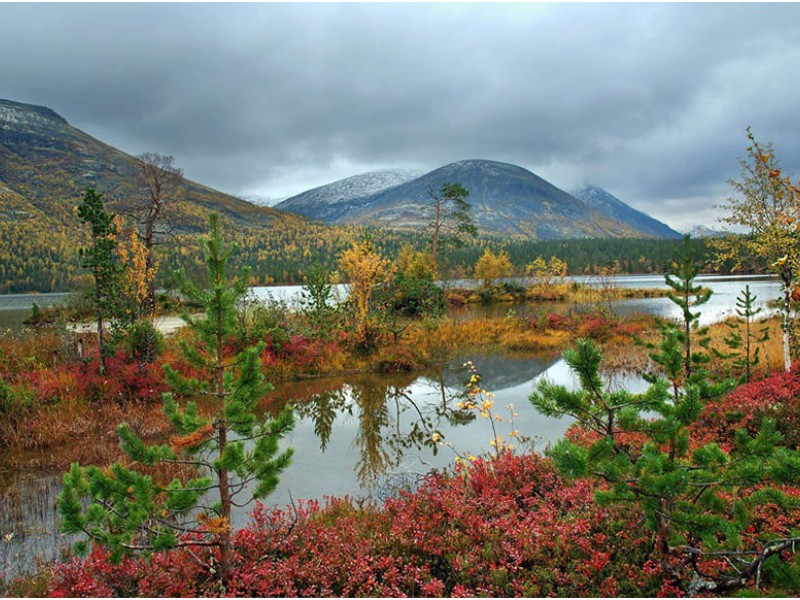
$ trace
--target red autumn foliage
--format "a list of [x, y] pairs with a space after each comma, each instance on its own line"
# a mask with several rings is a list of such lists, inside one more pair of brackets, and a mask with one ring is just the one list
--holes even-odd
[[260, 355], [262, 366], [269, 377], [272, 370], [289, 369], [292, 373], [325, 371], [327, 366], [335, 362], [343, 353], [342, 336], [330, 339], [300, 335], [293, 335], [281, 343], [277, 343], [267, 335], [267, 346]]
[[[656, 595], [664, 584], [658, 566], [651, 559], [651, 539], [635, 511], [599, 507], [592, 501], [593, 485], [589, 480], [565, 483], [556, 475], [548, 461], [535, 455], [517, 456], [507, 453], [498, 458], [478, 461], [450, 475], [431, 473], [418, 491], [400, 493], [379, 508], [355, 509], [347, 499], [331, 500], [322, 508], [315, 502], [302, 503], [297, 512], [257, 506], [249, 525], [235, 534], [237, 562], [226, 594], [255, 597], [282, 596], [515, 596]], [[55, 595], [219, 596], [218, 583], [184, 551], [177, 550], [150, 558], [126, 559], [119, 565], [106, 564], [103, 552], [95, 552], [85, 562], [78, 560], [57, 567], [51, 591]]]
[[574, 328], [574, 322], [572, 318], [566, 315], [562, 315], [553, 313], [547, 315], [546, 324], [548, 328], [556, 330], [570, 330]]
[[66, 399], [79, 398], [101, 402], [116, 401], [120, 402], [133, 401], [160, 401], [161, 395], [167, 389], [161, 367], [157, 364], [142, 364], [138, 361], [129, 357], [121, 350], [106, 359], [106, 372], [101, 374], [98, 361], [93, 360], [77, 365], [64, 364], [50, 369], [34, 371], [22, 376], [43, 402], [55, 402]]
[[577, 332], [578, 337], [589, 338], [599, 340], [608, 338], [614, 330], [616, 324], [607, 318], [602, 316], [594, 316], [581, 319]]
[[706, 406], [693, 428], [692, 437], [697, 443], [702, 444], [714, 441], [729, 450], [733, 443], [735, 431], [739, 429], [745, 429], [753, 435], [760, 427], [764, 418], [771, 418], [775, 420], [779, 429], [784, 436], [786, 444], [793, 447], [800, 445], [800, 374], [795, 370], [775, 374], [765, 379], [740, 386], [724, 397]]

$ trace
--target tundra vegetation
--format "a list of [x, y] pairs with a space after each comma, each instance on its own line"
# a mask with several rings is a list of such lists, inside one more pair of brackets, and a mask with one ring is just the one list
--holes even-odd
[[[95, 207], [91, 216], [107, 228], [94, 238], [110, 267], [104, 272], [86, 258], [94, 290], [88, 297], [89, 315], [101, 314], [110, 335], [99, 339], [56, 325], [27, 338], [0, 339], [0, 442], [7, 450], [64, 449], [49, 453], [53, 465], [69, 469], [59, 501], [64, 531], [84, 533], [87, 553], [42, 569], [35, 577], [1, 583], [8, 595], [97, 596], [245, 595], [340, 596], [586, 596], [727, 595], [734, 592], [797, 595], [800, 575], [795, 546], [800, 540], [800, 377], [784, 367], [781, 328], [787, 319], [760, 318], [749, 289], [742, 290], [730, 321], [701, 328], [700, 313], [711, 292], [694, 281], [707, 259], [702, 246], [688, 239], [665, 271], [669, 297], [683, 316], [676, 322], [614, 315], [609, 302], [632, 292], [611, 286], [613, 275], [627, 267], [609, 260], [583, 270], [593, 285], [566, 276], [573, 268], [551, 245], [516, 262], [516, 243], [474, 245], [470, 272], [481, 280], [475, 290], [438, 284], [443, 262], [411, 242], [388, 254], [379, 238], [354, 237], [329, 261], [307, 268], [301, 303], [293, 309], [280, 302], [260, 303], [245, 295], [253, 276], [229, 277], [221, 223], [212, 218], [204, 270], [186, 269], [179, 295], [161, 299], [161, 305], [181, 310], [188, 325], [165, 339], [156, 335], [147, 296], [169, 261], [147, 261], [141, 238], [108, 212], [97, 194], [86, 192]], [[230, 507], [270, 494], [291, 456], [278, 442], [292, 426], [292, 412], [272, 410], [267, 382], [361, 371], [411, 371], [486, 346], [508, 352], [561, 351], [581, 383], [577, 391], [543, 382], [530, 399], [546, 415], [569, 415], [575, 421], [564, 438], [541, 455], [524, 444], [528, 432], [516, 429], [514, 407], [497, 408], [475, 365], [467, 363], [467, 382], [457, 411], [485, 421], [488, 452], [458, 449], [438, 431], [428, 432], [430, 445], [453, 448], [458, 459], [451, 469], [432, 472], [415, 488], [398, 490], [379, 505], [343, 498], [273, 508], [256, 501], [251, 519], [241, 530], [231, 527]], [[509, 302], [504, 318], [448, 318], [448, 308], [470, 302]], [[638, 394], [606, 386], [604, 376], [615, 369], [644, 374], [650, 387]], [[556, 303], [584, 302], [583, 310], [555, 310]], [[349, 296], [337, 299], [333, 283], [349, 284]], [[106, 441], [76, 449], [75, 438]], [[100, 295], [95, 274], [110, 287]], [[108, 436], [108, 423], [124, 423]]]

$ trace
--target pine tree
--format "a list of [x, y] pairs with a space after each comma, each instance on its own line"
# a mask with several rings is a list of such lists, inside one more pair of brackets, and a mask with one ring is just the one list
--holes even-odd
[[105, 371], [105, 358], [108, 351], [105, 338], [105, 321], [116, 312], [114, 307], [120, 298], [122, 268], [115, 262], [115, 254], [117, 246], [116, 236], [118, 232], [113, 215], [106, 211], [103, 197], [93, 189], [87, 189], [83, 198], [77, 209], [77, 214], [82, 221], [91, 227], [91, 247], [80, 249], [81, 267], [90, 270], [94, 279], [94, 286], [90, 294], [90, 298], [95, 310], [97, 324], [98, 352], [101, 373]]
[[724, 358], [733, 359], [731, 365], [733, 369], [741, 373], [741, 382], [746, 383], [751, 382], [753, 368], [760, 364], [760, 347], [756, 344], [762, 344], [769, 340], [769, 329], [767, 325], [763, 325], [756, 330], [754, 319], [761, 311], [761, 307], [754, 307], [757, 296], [751, 293], [750, 286], [747, 284], [736, 300], [736, 311], [737, 317], [724, 323], [731, 331], [723, 340], [731, 352], [724, 354]]
[[695, 367], [707, 362], [709, 358], [707, 354], [701, 351], [693, 351], [695, 337], [702, 348], [707, 348], [709, 343], [708, 328], [699, 328], [699, 322], [700, 312], [693, 312], [694, 309], [708, 302], [712, 295], [713, 291], [696, 284], [695, 279], [699, 274], [699, 268], [696, 262], [693, 248], [690, 242], [690, 237], [685, 235], [683, 249], [678, 255], [678, 260], [673, 263], [671, 271], [665, 275], [665, 282], [671, 289], [666, 296], [681, 309], [681, 319], [682, 331], [679, 339], [683, 345], [684, 349], [683, 367], [686, 377], [690, 377]]
[[478, 232], [470, 213], [472, 207], [466, 200], [470, 192], [459, 183], [444, 183], [438, 192], [434, 191], [432, 187], [428, 190], [428, 194], [431, 199], [430, 206], [433, 213], [433, 219], [429, 226], [431, 233], [431, 256], [435, 269], [438, 265], [438, 255], [439, 247], [442, 242], [447, 241], [457, 246], [463, 245], [465, 238], [477, 238]]
[[[714, 443], [692, 448], [689, 432], [709, 400], [722, 394], [733, 385], [730, 380], [714, 381], [703, 367], [709, 356], [700, 349], [691, 350], [700, 314], [691, 310], [708, 299], [708, 295], [693, 283], [696, 272], [685, 253], [668, 282], [676, 292], [669, 297], [682, 308], [683, 323], [661, 323], [661, 341], [651, 346], [651, 358], [660, 372], [645, 375], [651, 386], [643, 394], [606, 390], [600, 375], [601, 352], [590, 340], [579, 340], [575, 348], [564, 353], [565, 361], [579, 377], [581, 388], [575, 391], [543, 381], [529, 399], [542, 414], [556, 417], [571, 416], [597, 439], [588, 448], [565, 438], [547, 450], [559, 470], [567, 477], [595, 476], [609, 485], [595, 495], [599, 503], [635, 503], [640, 507], [652, 532], [663, 572], [689, 592], [708, 590], [718, 593], [750, 584], [771, 556], [779, 556], [800, 538], [789, 538], [768, 532], [760, 539], [744, 538], [754, 508], [767, 502], [790, 503], [794, 501], [773, 485], [796, 480], [800, 467], [800, 453], [785, 448], [773, 421], [765, 420], [758, 434], [752, 437], [744, 430], [739, 431], [730, 452]], [[713, 576], [704, 572], [701, 561], [711, 558], [727, 560], [730, 567]], [[753, 487], [749, 497], [740, 497], [742, 487]]]
[[[205, 564], [225, 584], [231, 569], [231, 511], [237, 496], [249, 491], [251, 498], [263, 498], [276, 487], [279, 475], [291, 461], [292, 449], [279, 453], [278, 442], [293, 426], [293, 414], [288, 407], [275, 418], [262, 418], [255, 413], [258, 403], [271, 388], [261, 373], [259, 357], [264, 348], [263, 342], [232, 356], [226, 347], [235, 329], [237, 304], [247, 292], [247, 273], [230, 280], [225, 271], [231, 249], [222, 247], [217, 216], [212, 214], [206, 249], [208, 288], [202, 289], [181, 276], [182, 292], [193, 304], [205, 307], [204, 318], [182, 315], [196, 337], [181, 340], [182, 357], [203, 378], [186, 378], [169, 365], [164, 369], [172, 391], [163, 395], [164, 413], [175, 431], [169, 445], [146, 446], [124, 422], [117, 429], [122, 448], [134, 464], [149, 467], [160, 465], [184, 465], [201, 471], [199, 476], [184, 482], [177, 478], [166, 484], [150, 475], [118, 463], [109, 468], [73, 466], [64, 478], [64, 487], [57, 501], [64, 533], [86, 533], [91, 540], [109, 548], [116, 559], [128, 550], [154, 551], [177, 547], [215, 547], [219, 553]], [[191, 399], [202, 398], [212, 406], [201, 411], [192, 399], [182, 409], [176, 397]], [[197, 511], [209, 500], [214, 503], [202, 512]], [[81, 499], [89, 499], [85, 509]]]
[[331, 305], [332, 297], [332, 285], [330, 281], [330, 275], [321, 264], [315, 263], [309, 271], [306, 282], [301, 291], [300, 303], [305, 313], [313, 324], [325, 327], [333, 310]]

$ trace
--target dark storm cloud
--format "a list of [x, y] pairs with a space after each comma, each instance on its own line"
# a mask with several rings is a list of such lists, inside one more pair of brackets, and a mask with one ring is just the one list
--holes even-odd
[[0, 5], [0, 97], [50, 106], [78, 127], [133, 154], [148, 150], [174, 155], [190, 177], [226, 191], [279, 196], [379, 166], [435, 167], [462, 158], [486, 158], [517, 163], [564, 187], [591, 180], [638, 207], [679, 226], [726, 196], [725, 180], [737, 174], [737, 158], [745, 153], [744, 127], [751, 124], [760, 140], [773, 140], [787, 169], [800, 170], [800, 137], [794, 124], [798, 100], [795, 66], [800, 58], [800, 7], [793, 5], [452, 5], [104, 4]]

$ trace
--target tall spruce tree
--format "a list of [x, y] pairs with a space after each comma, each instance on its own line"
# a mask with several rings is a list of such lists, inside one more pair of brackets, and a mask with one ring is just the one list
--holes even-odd
[[[700, 314], [691, 309], [709, 298], [694, 282], [696, 271], [685, 254], [672, 274], [672, 300], [682, 308], [682, 323], [661, 322], [661, 342], [651, 345], [651, 357], [658, 371], [644, 375], [651, 385], [643, 394], [632, 394], [624, 390], [607, 391], [600, 376], [601, 351], [589, 340], [578, 340], [575, 348], [564, 353], [565, 361], [579, 377], [580, 389], [572, 390], [542, 381], [529, 398], [533, 405], [546, 416], [571, 416], [597, 440], [587, 446], [563, 439], [547, 450], [560, 472], [568, 477], [597, 477], [608, 485], [596, 493], [598, 503], [636, 503], [640, 508], [653, 535], [663, 573], [690, 594], [704, 590], [718, 593], [752, 584], [768, 560], [794, 547], [800, 538], [769, 531], [759, 538], [746, 533], [755, 510], [762, 504], [790, 505], [797, 502], [779, 489], [778, 484], [797, 481], [800, 474], [800, 453], [782, 446], [782, 438], [773, 421], [765, 420], [759, 432], [753, 436], [741, 429], [728, 450], [715, 443], [692, 446], [689, 430], [709, 400], [731, 388], [731, 380], [714, 381], [704, 367], [709, 355], [691, 343]], [[705, 571], [704, 561], [709, 560], [727, 561], [728, 567], [711, 574]]]
[[768, 324], [762, 323], [759, 327], [754, 320], [762, 311], [761, 307], [755, 307], [757, 296], [751, 292], [748, 284], [736, 299], [736, 317], [724, 323], [730, 330], [730, 334], [722, 339], [729, 349], [729, 353], [716, 353], [724, 358], [732, 360], [731, 365], [733, 371], [740, 373], [740, 380], [744, 383], [750, 382], [753, 375], [753, 369], [760, 364], [760, 348], [758, 344], [762, 344], [770, 339]]
[[114, 220], [114, 215], [106, 210], [102, 195], [90, 188], [86, 190], [83, 198], [77, 209], [78, 218], [90, 226], [91, 246], [80, 249], [81, 266], [91, 271], [94, 281], [94, 286], [89, 295], [95, 311], [97, 327], [98, 353], [101, 373], [105, 371], [105, 359], [107, 352], [105, 333], [106, 320], [115, 313], [115, 307], [120, 298], [122, 269], [115, 260], [115, 253], [118, 243], [116, 237], [118, 233]]
[[704, 350], [709, 344], [708, 328], [699, 328], [699, 322], [700, 312], [693, 312], [695, 308], [699, 307], [708, 302], [712, 295], [712, 290], [701, 286], [695, 283], [695, 279], [699, 274], [699, 267], [695, 259], [694, 250], [690, 242], [690, 236], [686, 235], [684, 239], [684, 245], [670, 271], [665, 276], [665, 282], [671, 288], [666, 295], [681, 311], [681, 333], [679, 339], [684, 348], [683, 368], [686, 377], [690, 377], [695, 367], [707, 362], [709, 358], [706, 352], [694, 350], [696, 337], [698, 343]]
[[[261, 373], [259, 356], [264, 347], [263, 342], [234, 355], [227, 348], [235, 329], [237, 304], [247, 291], [247, 272], [232, 280], [226, 275], [226, 265], [232, 249], [223, 247], [216, 214], [210, 218], [210, 237], [205, 243], [208, 287], [204, 289], [190, 282], [181, 274], [182, 293], [193, 303], [205, 308], [205, 317], [182, 316], [195, 335], [181, 340], [182, 357], [202, 378], [186, 378], [169, 365], [164, 369], [172, 391], [163, 395], [164, 413], [175, 431], [169, 445], [146, 446], [124, 422], [117, 429], [121, 446], [131, 460], [131, 467], [116, 463], [110, 469], [74, 464], [64, 478], [64, 487], [57, 501], [64, 533], [84, 533], [93, 541], [109, 548], [116, 559], [126, 551], [154, 551], [177, 547], [216, 549], [204, 563], [225, 585], [231, 569], [231, 514], [237, 495], [263, 498], [276, 487], [279, 475], [291, 461], [292, 449], [279, 452], [279, 441], [293, 426], [293, 414], [288, 407], [272, 419], [255, 413], [258, 403], [271, 388]], [[201, 472], [189, 480], [174, 479], [167, 483], [133, 466], [152, 467], [160, 464], [187, 466]], [[183, 408], [177, 398], [188, 399]], [[202, 409], [194, 401], [203, 398]], [[201, 503], [212, 505], [201, 510]], [[201, 561], [198, 553], [190, 554]]]

